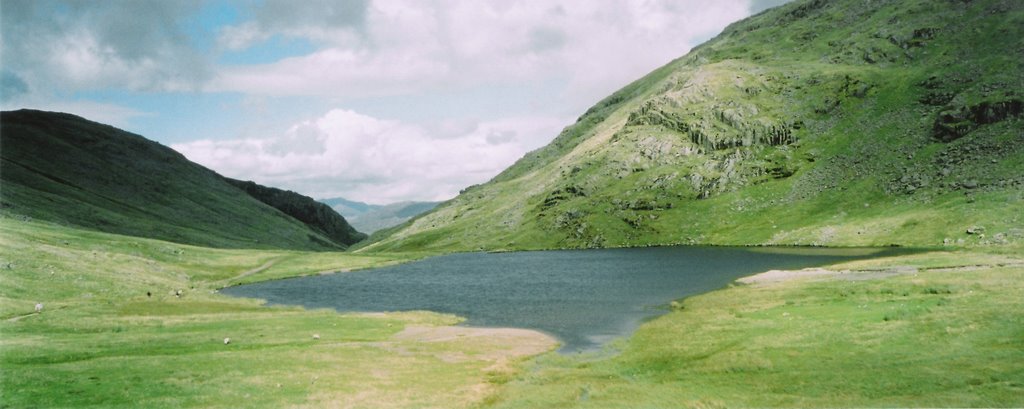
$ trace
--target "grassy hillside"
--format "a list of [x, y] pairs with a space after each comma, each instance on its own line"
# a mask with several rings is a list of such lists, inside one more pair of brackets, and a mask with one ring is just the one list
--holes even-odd
[[344, 244], [251, 197], [212, 171], [189, 161], [173, 150], [139, 136], [68, 114], [22, 110], [0, 114], [0, 205], [12, 213], [69, 225], [122, 234], [216, 247], [244, 248], [343, 249]]
[[381, 234], [367, 250], [437, 249], [444, 250], [630, 246], [654, 244], [742, 244], [967, 246], [1024, 243], [1024, 3], [998, 0], [958, 1], [913, 1], [799, 0], [731, 25], [717, 37], [600, 102], [543, 149], [530, 153], [487, 184], [470, 187], [454, 200], [388, 234]]
[[322, 234], [338, 244], [346, 247], [365, 239], [367, 235], [359, 232], [352, 226], [339, 214], [329, 206], [299, 193], [263, 186], [251, 181], [242, 181], [229, 178], [224, 178], [227, 182], [241, 189], [254, 198], [300, 221], [313, 230]]

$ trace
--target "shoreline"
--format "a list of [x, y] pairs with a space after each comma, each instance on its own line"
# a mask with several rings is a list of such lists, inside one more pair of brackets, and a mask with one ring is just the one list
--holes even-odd
[[[542, 340], [550, 346], [525, 355], [538, 355], [552, 350], [564, 355], [571, 354], [560, 350], [566, 345], [559, 337], [537, 329], [521, 327], [478, 327], [465, 324], [466, 317], [458, 316], [461, 323], [424, 327], [415, 325], [408, 327], [412, 332], [408, 333], [404, 330], [395, 335], [406, 340], [421, 340], [425, 342], [437, 342], [443, 339], [468, 338], [485, 338], [489, 336], [504, 338], [511, 336], [522, 337], [527, 333], [533, 333], [532, 340]], [[857, 260], [872, 259], [905, 255], [909, 253], [926, 252], [929, 250], [894, 247], [869, 247], [779, 246], [753, 245], [744, 246], [676, 244], [656, 247], [671, 247], [692, 248], [697, 247], [742, 249], [758, 253], [774, 253], [804, 255], [812, 255], [823, 252], [827, 255], [843, 255]], [[664, 308], [666, 312], [646, 317], [632, 330], [614, 337], [623, 340], [631, 338], [640, 327], [672, 310], [672, 306], [677, 300], [724, 290], [735, 284], [759, 284], [784, 281], [811, 276], [824, 277], [843, 275], [851, 272], [830, 270], [820, 267], [810, 267], [800, 270], [769, 270], [738, 278], [720, 287], [696, 294], [689, 295], [652, 306], [656, 308]], [[373, 270], [422, 261], [429, 258], [457, 254], [491, 254], [496, 252], [471, 251], [434, 254], [419, 254], [415, 257], [380, 266], [350, 269], [329, 270], [286, 277], [278, 277], [247, 283], [220, 287], [216, 291], [221, 294], [224, 289], [240, 286], [321, 275]], [[640, 247], [623, 247], [596, 249], [573, 249], [519, 250], [500, 252], [505, 253], [551, 251], [621, 250], [651, 248], [655, 246]], [[386, 317], [396, 311], [343, 311], [330, 308], [336, 313], [344, 314], [355, 313], [360, 315]], [[272, 260], [242, 275], [269, 268], [277, 260]], [[276, 305], [254, 297], [266, 306]], [[442, 312], [423, 310], [432, 314], [447, 314]], [[876, 273], [877, 278], [892, 274]], [[869, 278], [859, 273], [863, 280]]]
[[1024, 262], [1009, 262], [1007, 263], [975, 264], [931, 267], [895, 266], [887, 268], [861, 269], [831, 269], [819, 267], [814, 267], [797, 270], [771, 270], [738, 279], [734, 282], [745, 285], [763, 285], [802, 279], [815, 279], [837, 278], [852, 281], [866, 280], [905, 275], [916, 275], [923, 272], [955, 272], [974, 271], [984, 269], [1008, 267], [1024, 267]]

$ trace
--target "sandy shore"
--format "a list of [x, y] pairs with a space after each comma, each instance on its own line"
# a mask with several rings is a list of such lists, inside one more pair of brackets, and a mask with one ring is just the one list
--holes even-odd
[[799, 270], [771, 270], [751, 276], [740, 278], [735, 281], [744, 284], [765, 284], [800, 279], [818, 279], [833, 278], [849, 280], [864, 280], [888, 277], [899, 275], [916, 274], [920, 271], [916, 267], [901, 266], [879, 270], [832, 270], [820, 268], [810, 268]]
[[486, 328], [451, 326], [408, 326], [400, 332], [394, 335], [393, 339], [397, 341], [410, 341], [434, 343], [449, 342], [477, 342], [491, 346], [489, 354], [491, 359], [512, 360], [542, 353], [556, 348], [560, 342], [555, 338], [542, 332], [525, 329], [513, 328]]
[[737, 279], [736, 282], [743, 284], [766, 284], [799, 279], [825, 279], [864, 280], [882, 278], [900, 275], [915, 275], [921, 272], [939, 273], [972, 271], [984, 269], [1003, 267], [1024, 267], [1024, 263], [1012, 262], [1008, 263], [1002, 263], [967, 265], [942, 267], [920, 268], [909, 266], [896, 266], [879, 269], [851, 270], [846, 269], [840, 270], [832, 270], [821, 268], [810, 268], [799, 270], [771, 270], [754, 275]]

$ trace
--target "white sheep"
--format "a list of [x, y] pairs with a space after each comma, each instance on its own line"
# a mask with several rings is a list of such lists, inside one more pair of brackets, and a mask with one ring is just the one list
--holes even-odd
[[313, 337], [314, 340], [318, 340], [320, 339], [320, 335], [318, 334], [314, 334]]
[[41, 303], [37, 303], [35, 306], [35, 313], [41, 313], [43, 309], [43, 304]]
[[230, 338], [224, 338], [224, 344], [227, 345], [230, 343]]

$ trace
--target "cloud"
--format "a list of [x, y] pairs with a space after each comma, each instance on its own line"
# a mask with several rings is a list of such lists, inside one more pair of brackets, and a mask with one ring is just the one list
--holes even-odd
[[[217, 47], [207, 50], [189, 29], [201, 12], [214, 6], [195, 0], [113, 0], [98, 2], [67, 0], [5, 0], [3, 5], [0, 55], [7, 70], [19, 77], [31, 92], [67, 93], [82, 90], [115, 89], [150, 92], [176, 91], [237, 92], [247, 95], [346, 98], [415, 93], [445, 88], [534, 83], [554, 78], [567, 80], [564, 91], [574, 110], [680, 55], [733, 20], [784, 0], [727, 0], [711, 2], [692, 0], [557, 0], [541, 3], [529, 0], [483, 1], [355, 0], [309, 0], [299, 6], [289, 0], [230, 3], [241, 19], [206, 34], [216, 35]], [[307, 54], [258, 65], [218, 65], [214, 63], [220, 52], [245, 50], [277, 36], [305, 40], [319, 48]]]
[[391, 0], [369, 3], [361, 19], [330, 24], [317, 16], [293, 16], [283, 19], [289, 22], [273, 28], [257, 19], [224, 30], [223, 42], [240, 44], [281, 33], [302, 37], [323, 45], [315, 52], [266, 64], [225, 68], [211, 89], [266, 95], [314, 95], [345, 98], [426, 92], [447, 87], [468, 87], [530, 83], [554, 79], [567, 79], [566, 96], [575, 102], [574, 107], [597, 98], [678, 57], [725, 26], [749, 13], [748, 1], [595, 0], [582, 2], [565, 0], [541, 3], [526, 0], [493, 2]]
[[213, 75], [207, 59], [194, 49], [179, 23], [200, 7], [196, 1], [116, 0], [97, 2], [41, 0], [4, 0], [0, 18], [2, 37], [0, 41], [0, 57], [4, 62], [4, 69], [18, 76], [34, 91], [58, 93], [113, 88], [148, 91], [195, 90]]
[[503, 130], [499, 131], [495, 130], [488, 133], [485, 139], [488, 144], [495, 145], [500, 145], [508, 143], [514, 141], [517, 135], [515, 131], [509, 130]]
[[252, 19], [239, 24], [223, 27], [218, 34], [218, 44], [229, 50], [241, 50], [267, 40], [275, 35], [282, 35], [288, 37], [299, 37], [312, 40], [337, 42], [340, 38], [348, 42], [363, 29], [369, 4], [368, 0], [305, 0], [298, 6], [294, 0], [265, 0], [254, 7]]
[[[298, 6], [289, 0], [232, 3], [227, 7], [237, 14], [230, 24], [196, 31], [201, 13], [219, 7], [196, 0], [113, 0], [98, 2], [67, 0], [5, 0], [0, 51], [6, 70], [20, 78], [31, 92], [64, 95], [78, 91], [113, 89], [147, 92], [229, 92], [252, 96], [296, 96], [351, 100], [367, 97], [415, 94], [443, 89], [534, 84], [552, 80], [565, 101], [552, 105], [577, 113], [595, 100], [680, 55], [727, 24], [748, 14], [751, 7], [762, 7], [782, 0], [727, 0], [711, 2], [692, 0], [557, 0], [541, 3], [529, 0], [478, 1], [360, 0], [311, 0]], [[290, 38], [311, 45], [312, 52], [261, 64], [216, 64], [218, 55], [269, 44], [273, 38]], [[202, 35], [215, 35], [216, 47], [205, 47]]]
[[[374, 203], [387, 203], [405, 200], [441, 200], [451, 198], [465, 186], [486, 181], [511, 164], [529, 150], [539, 147], [567, 122], [567, 118], [511, 118], [465, 126], [446, 124], [427, 127], [380, 119], [343, 109], [334, 109], [320, 117], [295, 124], [280, 136], [262, 139], [202, 140], [171, 146], [191, 159], [230, 177], [255, 180], [260, 183], [297, 190], [305, 194], [323, 198], [337, 196]], [[458, 130], [460, 134], [436, 135], [430, 129]]]
[[532, 29], [529, 33], [529, 49], [535, 53], [540, 53], [545, 51], [562, 49], [566, 45], [567, 39], [565, 33], [557, 28], [547, 27], [539, 27]]
[[224, 67], [220, 80], [211, 86], [211, 90], [259, 95], [282, 96], [357, 96], [361, 97], [383, 95], [404, 94], [417, 89], [432, 88], [428, 85], [442, 80], [449, 75], [450, 66], [442, 61], [435, 61], [425, 58], [418, 58], [415, 52], [407, 54], [374, 54], [363, 51], [331, 48], [316, 52], [308, 56], [288, 58], [271, 64], [250, 66]]

